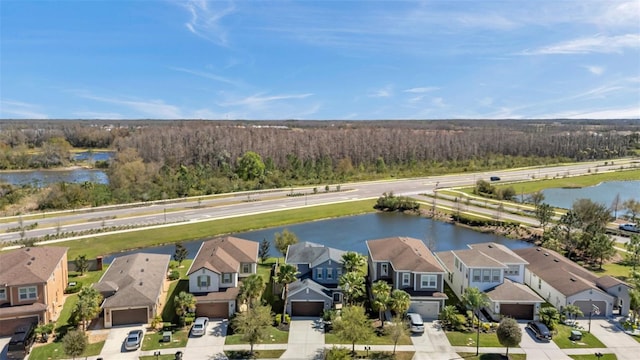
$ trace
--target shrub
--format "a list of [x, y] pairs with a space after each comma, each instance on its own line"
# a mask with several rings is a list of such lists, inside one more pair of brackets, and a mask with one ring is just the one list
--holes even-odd
[[80, 291], [83, 285], [82, 283], [83, 282], [77, 281], [75, 285], [71, 286], [69, 286], [64, 290], [65, 294], [72, 294], [76, 293]]
[[275, 322], [276, 326], [279, 326], [281, 324], [282, 320], [281, 321], [282, 317], [282, 314], [276, 314], [275, 317]]
[[337, 347], [334, 345], [332, 349], [326, 350], [325, 356], [325, 360], [350, 360], [351, 358], [351, 353], [349, 349], [344, 347]]
[[285, 314], [284, 317], [284, 322], [288, 324], [289, 322], [290, 324], [291, 319], [289, 314]]
[[172, 270], [169, 275], [169, 280], [176, 280], [180, 278], [180, 275], [178, 271], [176, 270]]

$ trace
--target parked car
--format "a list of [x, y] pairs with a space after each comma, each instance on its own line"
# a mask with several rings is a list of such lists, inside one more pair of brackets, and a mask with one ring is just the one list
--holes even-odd
[[500, 177], [496, 176], [491, 176], [490, 179], [492, 181], [500, 181], [501, 179]]
[[551, 341], [552, 337], [551, 333], [548, 328], [544, 323], [537, 321], [533, 321], [535, 322], [528, 322], [527, 327], [529, 329], [533, 332], [536, 338], [542, 340], [547, 341]]
[[130, 331], [126, 339], [124, 344], [125, 350], [130, 351], [140, 348], [141, 342], [142, 342], [143, 334], [142, 330], [133, 330], [131, 331]]
[[199, 317], [197, 318], [196, 318], [191, 329], [191, 335], [194, 336], [202, 336], [206, 334], [206, 330], [208, 323], [209, 319], [206, 317]]
[[622, 230], [633, 232], [640, 232], [640, 230], [635, 224], [629, 223], [625, 223], [627, 224], [623, 224], [619, 225], [619, 229]]
[[28, 324], [30, 325], [23, 326], [17, 329], [12, 336], [9, 342], [7, 349], [7, 358], [12, 360], [16, 359], [24, 359], [29, 353], [35, 337], [34, 326], [33, 324]]
[[424, 323], [422, 318], [420, 314], [414, 313], [408, 313], [407, 315], [407, 319], [409, 322], [409, 327], [411, 332], [414, 333], [424, 333]]

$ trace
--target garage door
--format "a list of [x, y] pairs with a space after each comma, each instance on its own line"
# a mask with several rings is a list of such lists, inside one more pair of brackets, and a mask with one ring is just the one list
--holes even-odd
[[592, 317], [603, 317], [607, 315], [606, 313], [607, 309], [605, 301], [575, 301], [574, 304], [580, 308], [584, 315], [584, 317], [588, 317], [590, 312], [592, 312], [592, 304], [599, 308], [600, 314], [598, 315], [592, 313]]
[[5, 336], [12, 335], [18, 327], [26, 325], [30, 323], [37, 324], [38, 322], [38, 318], [36, 315], [35, 317], [31, 317], [15, 319], [0, 320], [0, 336]]
[[432, 319], [436, 319], [440, 310], [439, 302], [423, 302], [412, 302], [408, 312], [412, 312], [420, 314], [423, 318]]
[[196, 316], [208, 317], [213, 318], [229, 318], [229, 302], [220, 302], [218, 303], [201, 303], [196, 305]]
[[298, 301], [298, 302], [294, 301], [292, 304], [292, 316], [321, 316], [323, 312], [324, 308], [324, 302], [302, 302]]
[[500, 304], [500, 314], [503, 316], [509, 317], [520, 320], [532, 320], [534, 316], [534, 305], [532, 304], [526, 305], [528, 304]]
[[115, 310], [111, 312], [112, 318], [112, 326], [125, 325], [131, 324], [148, 323], [147, 308], [136, 308], [138, 309], [119, 310]]

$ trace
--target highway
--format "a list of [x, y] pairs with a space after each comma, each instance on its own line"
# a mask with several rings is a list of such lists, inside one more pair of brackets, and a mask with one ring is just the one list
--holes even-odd
[[[473, 185], [480, 179], [488, 180], [493, 175], [501, 178], [500, 183], [535, 179], [582, 175], [589, 173], [611, 171], [640, 165], [640, 159], [615, 159], [615, 165], [604, 165], [604, 161], [579, 163], [568, 165], [445, 175], [420, 178], [340, 184], [341, 191], [335, 191], [336, 186], [332, 184], [330, 192], [324, 192], [324, 185], [318, 186], [318, 194], [313, 194], [313, 186], [265, 191], [226, 194], [218, 197], [179, 199], [172, 201], [114, 206], [50, 213], [42, 217], [25, 216], [20, 225], [20, 217], [0, 218], [0, 244], [21, 239], [20, 231], [14, 231], [20, 226], [27, 228], [37, 221], [37, 226], [24, 232], [24, 238], [37, 238], [48, 234], [65, 233], [119, 226], [148, 227], [163, 224], [183, 224], [188, 222], [207, 221], [253, 214], [365, 199], [377, 198], [385, 192], [392, 192], [396, 195], [411, 196], [428, 203], [433, 201], [420, 195], [439, 189]], [[531, 219], [511, 214], [503, 213], [502, 218], [531, 223]], [[493, 217], [490, 210], [472, 205], [474, 212], [484, 212]], [[305, 196], [286, 196], [292, 191], [296, 193], [305, 193]], [[6, 231], [13, 228], [11, 232]]]

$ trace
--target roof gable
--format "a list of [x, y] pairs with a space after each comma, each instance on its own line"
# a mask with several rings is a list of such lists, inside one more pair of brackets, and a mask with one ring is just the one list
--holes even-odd
[[63, 258], [65, 258], [68, 248], [62, 247], [39, 246], [37, 247], [27, 247], [12, 251], [4, 252], [0, 252], [0, 283], [12, 286], [27, 284], [43, 283], [47, 281]]
[[391, 263], [393, 268], [397, 271], [426, 272], [444, 272], [443, 268], [433, 254], [422, 241], [414, 238], [404, 237], [387, 238], [367, 241], [370, 256], [375, 261], [387, 261]]
[[327, 247], [323, 245], [310, 242], [302, 242], [295, 244], [289, 246], [287, 252], [285, 259], [285, 263], [292, 264], [307, 264], [312, 268], [317, 266], [330, 260], [340, 264], [342, 264], [342, 256], [347, 252], [333, 248]]
[[331, 299], [330, 295], [331, 290], [310, 279], [304, 279], [302, 280], [298, 280], [293, 283], [289, 284], [289, 292], [288, 296], [290, 297], [308, 289], [329, 299]]
[[240, 263], [257, 263], [258, 255], [258, 243], [253, 241], [228, 236], [214, 239], [203, 242], [189, 270], [188, 276], [200, 269], [205, 268], [219, 274], [224, 273], [233, 273], [240, 272]]
[[468, 247], [472, 249], [477, 250], [503, 264], [527, 264], [527, 261], [515, 253], [515, 252], [504, 245], [493, 242], [486, 242], [488, 243], [469, 244]]

